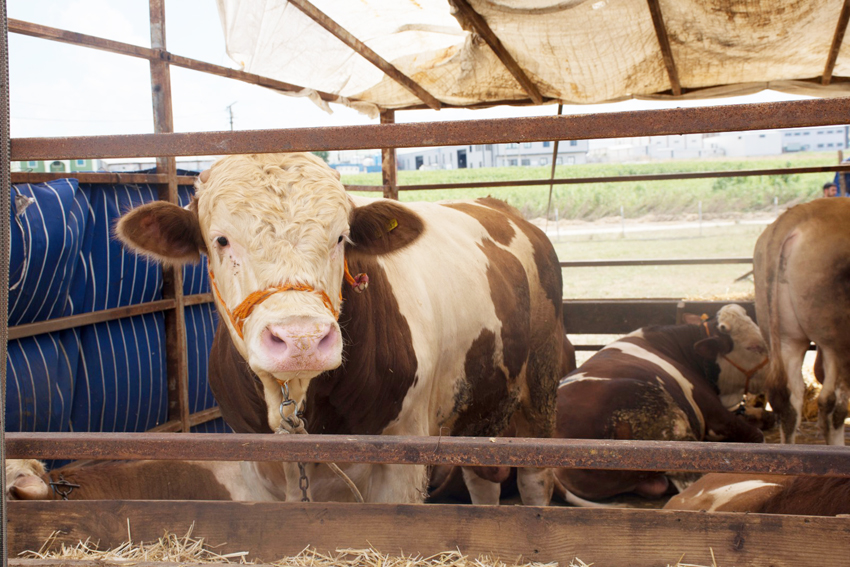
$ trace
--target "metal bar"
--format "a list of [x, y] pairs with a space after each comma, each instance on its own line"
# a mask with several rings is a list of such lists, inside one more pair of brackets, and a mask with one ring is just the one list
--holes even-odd
[[399, 191], [454, 189], [467, 188], [486, 188], [535, 186], [557, 184], [613, 183], [643, 181], [666, 181], [686, 179], [719, 178], [771, 175], [783, 175], [817, 173], [841, 171], [850, 172], [850, 164], [841, 165], [767, 169], [755, 170], [739, 170], [696, 172], [684, 172], [640, 175], [568, 178], [504, 181], [462, 182], [456, 183], [399, 185]]
[[184, 305], [189, 306], [209, 303], [213, 303], [213, 297], [212, 293], [202, 293], [200, 294], [196, 294], [184, 296]]
[[[397, 157], [395, 148], [382, 148], [382, 169], [383, 197], [389, 199], [398, 200], [397, 163]], [[382, 110], [380, 114], [380, 124], [391, 124], [395, 123], [395, 111], [391, 110]]]
[[15, 326], [9, 329], [9, 339], [13, 340], [53, 332], [130, 317], [174, 309], [175, 305], [174, 299], [164, 299], [146, 303], [97, 311]]
[[348, 191], [373, 192], [383, 192], [387, 190], [385, 186], [381, 185], [344, 185], [345, 189]]
[[483, 17], [470, 6], [466, 0], [452, 0], [454, 4], [464, 18], [485, 41], [503, 64], [519, 83], [535, 104], [543, 104], [543, 98], [539, 90], [492, 30]]
[[[9, 19], [9, 31], [20, 34], [109, 52], [122, 55], [136, 57], [153, 61], [161, 60], [180, 67], [237, 80], [251, 84], [255, 84], [286, 93], [296, 93], [303, 91], [305, 87], [221, 66], [199, 61], [169, 53], [163, 49], [153, 49], [115, 41], [18, 20]], [[321, 91], [314, 91], [324, 100], [333, 102], [339, 99], [337, 95]]]
[[396, 82], [416, 96], [432, 109], [438, 111], [441, 107], [441, 103], [420, 85], [408, 77], [341, 26], [312, 4], [306, 0], [289, 0], [289, 3], [295, 7], [379, 69]]
[[[549, 191], [545, 221], [545, 226], [544, 231], [548, 231], [548, 225], [552, 199], [555, 177], [557, 157], [559, 146], [559, 140], [555, 140], [552, 156], [552, 160], [550, 176]], [[563, 105], [558, 103], [557, 113], [558, 117], [562, 115]]]
[[[167, 182], [167, 177], [163, 174], [141, 174], [114, 172], [76, 172], [52, 173], [46, 172], [42, 173], [30, 172], [12, 172], [12, 183], [44, 183], [52, 180], [69, 178], [76, 179], [81, 183], [118, 185], [123, 184], [158, 184]], [[178, 185], [193, 185], [196, 177], [190, 176], [177, 176]]]
[[846, 123], [850, 110], [850, 98], [832, 98], [716, 107], [703, 107], [580, 115], [512, 118], [483, 121], [459, 121], [370, 125], [271, 130], [124, 135], [52, 138], [16, 138], [11, 140], [13, 160], [134, 157], [148, 155], [214, 155], [282, 151], [286, 152], [305, 151], [442, 146], [534, 141], [597, 139], [626, 137], [804, 127]]
[[[191, 427], [214, 420], [222, 416], [220, 408], [216, 406], [189, 415], [189, 423]], [[183, 422], [178, 419], [174, 419], [166, 422], [147, 431], [149, 433], [156, 433], [179, 432], [183, 429]]]
[[658, 0], [647, 0], [653, 24], [661, 51], [671, 86], [672, 91], [675, 96], [680, 96], [682, 91], [677, 69], [675, 63], [661, 9]]
[[679, 265], [711, 265], [734, 264], [752, 264], [752, 258], [744, 257], [730, 257], [728, 258], [700, 258], [678, 259], [641, 259], [619, 260], [588, 260], [566, 261], [560, 262], [561, 268], [596, 267], [652, 266]]
[[[10, 103], [9, 80], [8, 21], [5, 0], [0, 7], [0, 189], [0, 262], [0, 327], [0, 400], [0, 480], [5, 492], [6, 482], [6, 457], [5, 448], [7, 358], [9, 268], [10, 256], [10, 217], [11, 201], [10, 156]], [[0, 567], [8, 567], [7, 510], [5, 494], [0, 504]]]
[[612, 470], [675, 470], [699, 472], [728, 472], [850, 476], [850, 447], [686, 442], [519, 438], [425, 437], [333, 435], [216, 434], [171, 435], [167, 434], [107, 433], [8, 433], [6, 443], [7, 454], [12, 458], [215, 460], [285, 461], [402, 464], [441, 464], [495, 466], [594, 468]]
[[[163, 281], [162, 294], [164, 299], [174, 299], [174, 309], [165, 313], [166, 360], [169, 404], [168, 415], [172, 418], [179, 416], [184, 433], [189, 431], [188, 357], [183, 292], [183, 267], [163, 265], [162, 270]], [[173, 133], [172, 95], [169, 63], [153, 59], [150, 63], [154, 124], [155, 133]], [[157, 157], [157, 172], [167, 175], [167, 183], [159, 185], [158, 198], [179, 205], [176, 175], [176, 162], [173, 156]], [[166, 50], [165, 10], [164, 0], [149, 0], [151, 44], [154, 49]]]
[[830, 50], [821, 80], [822, 85], [829, 85], [832, 79], [832, 75], [850, 18], [850, 0], [845, 0], [838, 18]]

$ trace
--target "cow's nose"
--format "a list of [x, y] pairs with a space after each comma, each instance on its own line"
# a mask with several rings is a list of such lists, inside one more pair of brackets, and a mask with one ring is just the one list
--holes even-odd
[[334, 354], [340, 338], [335, 326], [329, 323], [270, 325], [262, 332], [261, 343], [266, 355], [273, 360], [279, 370], [295, 370], [318, 369]]

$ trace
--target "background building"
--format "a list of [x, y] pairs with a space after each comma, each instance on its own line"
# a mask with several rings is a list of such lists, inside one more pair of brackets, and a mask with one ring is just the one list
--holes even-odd
[[[491, 167], [532, 166], [542, 166], [551, 165], [554, 146], [554, 142], [523, 142], [517, 143], [443, 147], [408, 150], [398, 154], [398, 166], [400, 170], [457, 169]], [[556, 163], [561, 165], [585, 163], [588, 149], [588, 141], [583, 140], [560, 141]]]

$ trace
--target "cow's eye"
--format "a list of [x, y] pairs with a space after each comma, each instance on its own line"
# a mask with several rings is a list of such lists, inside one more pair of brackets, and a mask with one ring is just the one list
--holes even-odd
[[337, 245], [343, 242], [344, 238], [343, 234], [342, 236], [341, 234], [338, 239]]
[[216, 239], [217, 244], [222, 247], [226, 247], [229, 243], [228, 239], [224, 236], [221, 236]]

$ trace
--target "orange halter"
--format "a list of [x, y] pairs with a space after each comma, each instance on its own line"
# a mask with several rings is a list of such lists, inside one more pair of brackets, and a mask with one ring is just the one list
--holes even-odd
[[[324, 304], [337, 320], [339, 319], [339, 311], [335, 309], [331, 299], [325, 291], [316, 289], [309, 285], [287, 283], [251, 293], [232, 311], [228, 308], [217, 286], [212, 271], [208, 269], [209, 280], [216, 296], [230, 319], [232, 324], [240, 338], [244, 340], [243, 331], [244, 323], [256, 307], [274, 294], [285, 291], [301, 291], [319, 294]], [[368, 285], [368, 276], [359, 273], [355, 278], [350, 274], [347, 259], [344, 260], [344, 274], [346, 282], [359, 292], [363, 291]], [[339, 296], [341, 305], [343, 299], [341, 290]]]
[[[725, 355], [721, 355], [723, 359], [742, 373], [745, 377], [744, 396], [746, 397], [749, 392], [749, 384], [752, 377], [759, 370], [768, 364], [769, 360], [767, 356], [758, 364], [750, 369], [746, 369], [737, 364]], [[702, 323], [708, 337], [712, 337], [706, 321]]]

